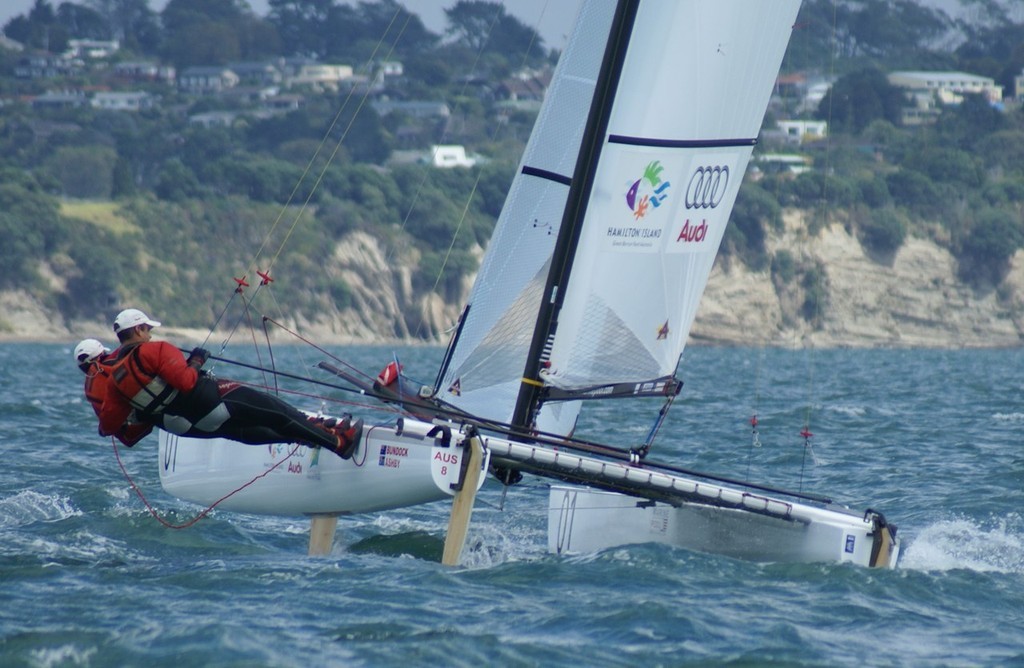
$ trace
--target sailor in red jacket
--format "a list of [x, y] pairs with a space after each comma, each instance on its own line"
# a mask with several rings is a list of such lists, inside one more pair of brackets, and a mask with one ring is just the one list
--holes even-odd
[[[99, 418], [105, 396], [106, 388], [110, 378], [104, 370], [104, 363], [114, 355], [97, 339], [84, 339], [75, 347], [74, 356], [77, 364], [86, 376], [84, 387], [85, 396], [90, 403], [98, 419]], [[101, 436], [113, 435], [128, 447], [132, 446], [152, 431], [153, 425], [148, 423], [123, 422], [116, 431], [108, 432], [100, 431]]]
[[351, 458], [359, 443], [364, 422], [345, 419], [338, 424], [314, 420], [275, 396], [229, 380], [216, 380], [199, 372], [210, 353], [197, 347], [187, 359], [175, 346], [163, 341], [152, 341], [152, 329], [161, 325], [137, 309], [127, 309], [116, 316], [114, 328], [122, 345], [108, 367], [110, 377], [100, 414], [100, 430], [112, 430], [125, 423], [134, 413], [134, 421], [152, 422], [172, 433], [202, 438], [223, 437], [251, 444], [294, 442], [327, 449], [345, 459]]

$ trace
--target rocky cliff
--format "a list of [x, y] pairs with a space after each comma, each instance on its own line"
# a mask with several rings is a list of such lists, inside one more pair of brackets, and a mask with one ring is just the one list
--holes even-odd
[[822, 281], [825, 298], [819, 301], [814, 325], [799, 310], [799, 299], [792, 298], [798, 286], [774, 284], [769, 271], [752, 272], [738, 262], [718, 263], [713, 271], [691, 335], [693, 341], [790, 347], [999, 347], [1020, 345], [1024, 333], [1022, 306], [1024, 302], [1024, 254], [1019, 252], [1013, 259], [1009, 275], [997, 289], [979, 291], [957, 280], [955, 257], [931, 240], [909, 237], [894, 257], [881, 261], [871, 258], [842, 224], [834, 223], [815, 236], [808, 236], [801, 212], [786, 212], [784, 232], [767, 240], [771, 253], [787, 250], [800, 266], [818, 264], [825, 269]]
[[[790, 211], [785, 216], [785, 231], [767, 240], [771, 254], [787, 251], [798, 267], [821, 266], [816, 278], [821, 291], [813, 313], [807, 313], [805, 289], [795, 277], [785, 282], [769, 270], [753, 271], [736, 260], [719, 262], [713, 271], [692, 332], [693, 343], [833, 347], [994, 347], [1019, 345], [1024, 337], [1024, 252], [1016, 255], [1006, 280], [997, 289], [978, 291], [957, 280], [955, 258], [941, 246], [927, 239], [909, 238], [894, 256], [881, 261], [868, 255], [855, 238], [839, 222], [810, 237], [800, 212]], [[383, 343], [420, 340], [447, 341], [447, 330], [456, 322], [461, 304], [444, 302], [435, 294], [417, 295], [413, 287], [414, 250], [402, 257], [390, 258], [379, 240], [363, 232], [353, 232], [339, 242], [328, 272], [349, 286], [347, 305], [341, 309], [326, 298], [317, 313], [298, 314], [286, 324], [316, 341], [338, 343]], [[0, 338], [8, 340], [75, 340], [86, 335], [109, 340], [109, 324], [101, 321], [66, 323], [34, 296], [21, 292], [0, 292]], [[471, 283], [467, 280], [461, 291], [467, 295]], [[179, 329], [178, 335], [199, 334]]]

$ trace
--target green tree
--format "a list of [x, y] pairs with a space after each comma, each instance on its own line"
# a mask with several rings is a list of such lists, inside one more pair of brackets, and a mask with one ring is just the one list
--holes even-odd
[[961, 277], [976, 284], [985, 285], [999, 285], [1008, 270], [1009, 260], [1021, 245], [1024, 235], [1020, 218], [1005, 210], [988, 208], [980, 211], [975, 215], [973, 223], [960, 233], [957, 245], [957, 255]]
[[819, 104], [817, 118], [830, 121], [830, 131], [858, 134], [875, 120], [882, 119], [894, 124], [901, 123], [901, 110], [905, 103], [903, 93], [889, 82], [885, 75], [880, 70], [871, 68], [851, 73], [837, 80]]
[[501, 3], [484, 0], [460, 0], [445, 11], [449, 26], [446, 33], [456, 44], [465, 48], [470, 54], [483, 56], [495, 75], [506, 75], [522, 64], [538, 65], [545, 59], [545, 50], [542, 39], [537, 32], [508, 13]]
[[[4, 267], [0, 274], [0, 286], [7, 288], [21, 287], [37, 278], [36, 266], [43, 255], [45, 243], [40, 229], [21, 218], [0, 209], [0, 237], [4, 238], [0, 246], [0, 267]], [[0, 186], [0, 200], [5, 196], [2, 190], [5, 186]]]
[[875, 255], [892, 256], [902, 245], [907, 235], [907, 222], [905, 216], [892, 207], [874, 208], [860, 219], [858, 227], [860, 240], [867, 250]]
[[179, 202], [200, 195], [202, 191], [199, 181], [193, 172], [178, 159], [173, 159], [166, 162], [160, 171], [154, 192], [160, 199]]
[[4, 34], [8, 37], [36, 49], [58, 53], [65, 50], [70, 36], [66, 28], [58, 22], [52, 3], [46, 0], [36, 0], [27, 15], [14, 16], [4, 27]]
[[161, 15], [164, 27], [163, 55], [179, 68], [198, 65], [224, 65], [232, 61], [254, 59], [273, 54], [279, 45], [276, 29], [255, 15], [245, 0], [169, 0]]
[[768, 258], [765, 245], [766, 237], [766, 228], [781, 229], [781, 209], [773, 196], [757, 185], [749, 182], [744, 182], [741, 186], [730, 220], [725, 232], [722, 245], [722, 253], [728, 255], [735, 254], [751, 267], [757, 269], [762, 269], [767, 266]]
[[114, 169], [117, 162], [117, 152], [108, 146], [91, 146], [69, 146], [58, 148], [47, 162], [47, 170], [61, 185], [63, 194], [69, 197], [107, 199], [112, 194]]
[[886, 185], [895, 205], [902, 207], [919, 215], [930, 216], [938, 214], [943, 208], [944, 198], [941, 192], [928, 177], [913, 169], [900, 169], [885, 175]]
[[102, 16], [113, 38], [120, 40], [126, 49], [143, 54], [156, 55], [159, 46], [160, 30], [157, 14], [150, 9], [147, 0], [87, 0], [89, 6]]

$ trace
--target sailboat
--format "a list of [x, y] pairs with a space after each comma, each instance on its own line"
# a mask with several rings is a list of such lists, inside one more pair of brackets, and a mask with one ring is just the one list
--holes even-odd
[[[585, 0], [551, 83], [470, 296], [464, 308], [433, 387], [403, 389], [403, 378], [359, 387], [400, 409], [399, 419], [367, 428], [355, 457], [348, 462], [293, 443], [262, 447], [160, 434], [160, 478], [167, 493], [198, 503], [211, 503], [257, 476], [266, 475], [224, 501], [221, 509], [319, 518], [395, 509], [455, 496], [449, 534], [464, 536], [475, 493], [488, 470], [507, 485], [525, 473], [554, 479], [548, 502], [548, 548], [557, 553], [592, 551], [630, 543], [656, 542], [747, 559], [794, 562], [830, 561], [894, 568], [901, 550], [896, 531], [877, 510], [854, 511], [821, 496], [783, 491], [707, 476], [653, 460], [653, 437], [639, 447], [603, 444], [572, 438], [580, 413], [588, 403], [646, 397], [660, 399], [660, 421], [682, 387], [675, 374], [757, 136], [799, 7], [799, 0]], [[360, 381], [326, 364], [346, 381]]]

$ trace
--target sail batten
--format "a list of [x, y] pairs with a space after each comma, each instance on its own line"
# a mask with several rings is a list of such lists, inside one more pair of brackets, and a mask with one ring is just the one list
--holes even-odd
[[521, 169], [521, 173], [526, 176], [531, 176], [555, 182], [566, 186], [570, 186], [572, 181], [572, 177], [543, 169], [529, 166], [525, 166]]
[[689, 140], [669, 139], [615, 135], [609, 135], [608, 143], [642, 146], [672, 148], [711, 148], [720, 147], [753, 146], [757, 144], [757, 138], [716, 139], [705, 139]]

